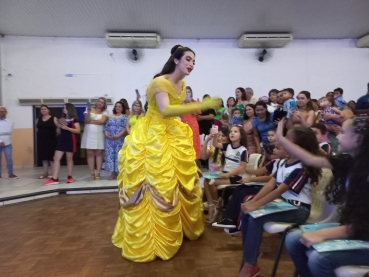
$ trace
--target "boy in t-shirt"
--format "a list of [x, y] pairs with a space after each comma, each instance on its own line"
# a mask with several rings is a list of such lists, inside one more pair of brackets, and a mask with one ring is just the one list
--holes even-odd
[[323, 137], [326, 135], [327, 131], [326, 127], [324, 124], [320, 123], [315, 123], [310, 127], [315, 134], [320, 147], [324, 152], [325, 154], [329, 155], [331, 152], [331, 148], [329, 143], [327, 142], [323, 142]]
[[344, 107], [345, 105], [346, 107], [346, 102], [343, 98], [343, 89], [341, 88], [336, 88], [333, 93], [334, 93], [334, 99], [336, 106], [340, 109]]
[[288, 88], [283, 90], [283, 98], [284, 102], [283, 107], [283, 111], [287, 112], [287, 118], [290, 118], [290, 110], [292, 109], [296, 109], [296, 103], [294, 99], [293, 100], [294, 95], [294, 91], [292, 88]]

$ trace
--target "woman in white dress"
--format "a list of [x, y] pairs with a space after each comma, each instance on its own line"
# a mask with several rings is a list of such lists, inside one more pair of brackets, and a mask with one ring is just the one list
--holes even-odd
[[[91, 180], [100, 180], [100, 172], [102, 167], [103, 159], [103, 153], [105, 149], [105, 139], [104, 135], [103, 128], [108, 118], [107, 105], [105, 97], [100, 97], [96, 102], [94, 106], [90, 110], [86, 109], [85, 113], [85, 126], [82, 138], [81, 147], [86, 149], [87, 153], [87, 160], [88, 164], [91, 174]], [[96, 175], [95, 172], [95, 158], [96, 160]]]

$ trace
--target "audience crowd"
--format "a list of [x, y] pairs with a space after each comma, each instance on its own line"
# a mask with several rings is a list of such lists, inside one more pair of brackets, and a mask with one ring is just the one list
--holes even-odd
[[[305, 254], [312, 244], [328, 239], [341, 238], [354, 238], [369, 240], [368, 223], [362, 228], [358, 215], [365, 217], [365, 207], [356, 208], [355, 201], [367, 207], [364, 197], [369, 197], [367, 183], [369, 179], [362, 180], [362, 172], [367, 177], [367, 157], [368, 151], [369, 107], [369, 83], [367, 83], [367, 94], [356, 100], [345, 101], [344, 89], [338, 88], [323, 95], [318, 99], [312, 99], [309, 91], [295, 92], [293, 88], [271, 89], [267, 96], [256, 96], [252, 88], [238, 87], [225, 103], [211, 109], [181, 116], [180, 120], [189, 125], [193, 132], [193, 143], [198, 164], [219, 176], [204, 179], [204, 190], [207, 202], [203, 204], [207, 212], [206, 222], [216, 227], [224, 228], [227, 234], [242, 233], [244, 251], [242, 268], [238, 276], [256, 276], [260, 270], [257, 264], [264, 223], [272, 221], [303, 224], [309, 216], [312, 201], [310, 194], [311, 187], [319, 181], [322, 167], [331, 169], [335, 180], [326, 190], [327, 198], [333, 203], [341, 206], [340, 227], [336, 227], [333, 232], [314, 232], [315, 236], [293, 232], [287, 236], [287, 248], [300, 276], [334, 276], [333, 270], [340, 265], [367, 264], [360, 256], [368, 257], [368, 251], [351, 250], [343, 254], [339, 251], [328, 254], [317, 253]], [[103, 162], [105, 159], [105, 170], [111, 172], [110, 179], [116, 179], [119, 173], [118, 154], [124, 143], [125, 136], [130, 133], [139, 119], [145, 115], [145, 108], [138, 95], [131, 108], [125, 99], [116, 102], [110, 116], [107, 110], [106, 98], [100, 97], [93, 106], [86, 108], [81, 148], [85, 148], [92, 181], [99, 180]], [[47, 105], [41, 105], [39, 117], [36, 122], [38, 143], [42, 150], [43, 172], [39, 179], [47, 178], [45, 185], [59, 184], [60, 159], [66, 153], [68, 168], [67, 183], [73, 183], [73, 154], [76, 150], [76, 136], [81, 130], [75, 107], [68, 102], [64, 107], [62, 118], [53, 118]], [[18, 178], [13, 172], [11, 153], [11, 139], [12, 123], [6, 116], [7, 110], [0, 106], [0, 153], [5, 152], [9, 178]], [[278, 198], [297, 206], [296, 210], [256, 218], [248, 213]], [[217, 185], [238, 185], [226, 202], [218, 195]], [[245, 169], [252, 154], [262, 154], [257, 170]], [[187, 86], [185, 105], [195, 101], [192, 89]], [[265, 186], [251, 186], [239, 185], [251, 182], [265, 182]], [[225, 207], [222, 220], [216, 221], [221, 207]], [[359, 174], [351, 174], [355, 169], [352, 164], [364, 170]], [[242, 178], [244, 173], [254, 174], [258, 177]], [[350, 231], [340, 228], [345, 225], [350, 226]], [[348, 190], [347, 198], [343, 196], [343, 190]], [[333, 261], [322, 265], [323, 259]], [[332, 184], [338, 180], [341, 185]], [[206, 93], [202, 99], [209, 97]], [[1, 175], [1, 162], [0, 158], [0, 179]]]

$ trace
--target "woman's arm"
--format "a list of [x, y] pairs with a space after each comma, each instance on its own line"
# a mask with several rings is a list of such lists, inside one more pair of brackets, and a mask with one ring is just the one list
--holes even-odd
[[128, 135], [129, 133], [130, 135], [130, 127], [129, 123], [131, 115], [129, 115], [127, 119], [126, 130]]
[[89, 124], [91, 120], [91, 110], [86, 110], [88, 111], [84, 113], [84, 120], [85, 124]]
[[307, 119], [305, 120], [303, 117], [299, 116], [300, 120], [302, 126], [305, 127], [309, 128], [314, 124], [315, 120], [315, 112], [311, 110], [312, 111], [309, 111]]
[[326, 157], [322, 157], [316, 156], [312, 154], [283, 137], [283, 127], [285, 122], [285, 118], [284, 118], [279, 122], [276, 137], [277, 140], [286, 151], [291, 155], [292, 155], [302, 162], [305, 166], [311, 166], [317, 168], [326, 168], [333, 169], [332, 165], [330, 163]]
[[203, 116], [205, 115], [198, 115], [198, 117], [199, 121], [204, 120], [210, 120], [214, 119], [214, 115], [212, 114], [207, 115]]
[[126, 131], [125, 127], [124, 129], [117, 134], [118, 135], [116, 135], [112, 137], [118, 138], [123, 137], [121, 136], [125, 135]]
[[313, 232], [309, 233], [305, 233], [301, 236], [300, 241], [304, 245], [309, 248], [314, 244], [322, 242], [326, 240], [343, 239], [349, 238], [350, 236], [348, 230], [348, 226], [345, 225], [341, 226], [323, 229]]
[[207, 98], [202, 102], [193, 102], [186, 105], [171, 105], [169, 100], [168, 93], [164, 92], [157, 92], [155, 95], [156, 102], [159, 109], [161, 113], [164, 117], [169, 117], [180, 116], [184, 114], [188, 114], [200, 110], [206, 110], [215, 107], [219, 106], [221, 99], [219, 98]]
[[106, 122], [108, 118], [106, 115], [103, 115], [101, 119], [99, 120], [91, 120], [90, 119], [89, 124], [101, 125], [105, 125]]
[[61, 129], [62, 127], [62, 129], [67, 130], [73, 133], [78, 134], [80, 133], [80, 124], [77, 122], [74, 124], [75, 128], [71, 128], [65, 125], [62, 125]]
[[262, 153], [260, 143], [259, 134], [257, 128], [253, 127], [253, 134], [256, 145], [256, 152], [260, 154]]
[[212, 138], [209, 134], [209, 136], [207, 136], [204, 142], [204, 143], [201, 147], [200, 155], [200, 159], [205, 160], [209, 159], [211, 154], [211, 151], [208, 150], [208, 143], [211, 139]]

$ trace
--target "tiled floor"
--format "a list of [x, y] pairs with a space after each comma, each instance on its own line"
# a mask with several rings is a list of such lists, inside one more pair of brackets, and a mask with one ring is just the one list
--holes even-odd
[[109, 172], [101, 171], [101, 181], [89, 181], [90, 174], [87, 166], [75, 166], [73, 172], [74, 183], [66, 184], [67, 168], [62, 166], [60, 176], [62, 176], [60, 179], [61, 183], [58, 185], [51, 185], [47, 186], [43, 185], [44, 179], [42, 180], [38, 179], [43, 168], [15, 168], [15, 172], [21, 179], [8, 179], [7, 174], [3, 174], [3, 178], [0, 179], [0, 199], [33, 193], [51, 191], [60, 188], [95, 188], [101, 187], [102, 189], [105, 187], [117, 187], [117, 180], [109, 180]]

